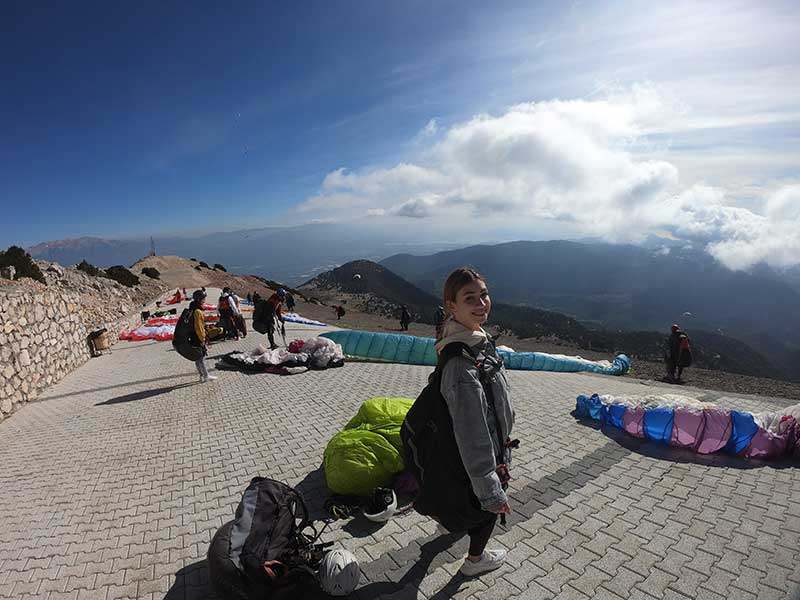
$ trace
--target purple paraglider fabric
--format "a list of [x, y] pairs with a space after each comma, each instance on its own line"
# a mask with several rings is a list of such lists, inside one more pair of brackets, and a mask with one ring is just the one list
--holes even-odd
[[596, 420], [604, 427], [620, 428], [632, 436], [691, 450], [699, 454], [710, 454], [723, 451], [743, 457], [770, 460], [793, 456], [800, 460], [800, 404], [771, 413], [752, 414], [748, 412], [723, 409], [709, 403], [702, 403], [692, 398], [673, 395], [614, 398], [608, 395], [593, 394], [577, 396], [575, 414], [578, 418]]

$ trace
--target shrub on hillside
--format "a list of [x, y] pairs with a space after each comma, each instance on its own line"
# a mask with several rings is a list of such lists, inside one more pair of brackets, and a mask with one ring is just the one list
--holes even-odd
[[202, 267], [198, 265], [193, 268], [196, 270], [201, 271], [202, 269]]
[[107, 278], [111, 279], [127, 287], [132, 287], [139, 284], [140, 282], [139, 278], [122, 265], [119, 265], [110, 267], [105, 270]]
[[80, 270], [86, 273], [91, 276], [97, 277], [103, 275], [101, 270], [92, 264], [87, 262], [84, 258], [80, 263], [76, 265], [76, 269]]
[[205, 262], [204, 261], [200, 261], [199, 264], [199, 266], [204, 267], [208, 269], [210, 269], [209, 265]]
[[160, 272], [156, 268], [152, 267], [146, 267], [142, 269], [142, 274], [150, 278], [155, 279], [160, 279]]
[[215, 269], [213, 270], [219, 270], [225, 272], [227, 272], [225, 267], [222, 265], [218, 263], [215, 263], [213, 268]]
[[197, 258], [190, 258], [189, 260], [193, 262], [198, 262]]
[[43, 283], [47, 283], [40, 269], [33, 261], [31, 257], [23, 248], [16, 246], [10, 246], [6, 251], [0, 251], [0, 267], [7, 267], [12, 266], [16, 269], [15, 278], [28, 277]]

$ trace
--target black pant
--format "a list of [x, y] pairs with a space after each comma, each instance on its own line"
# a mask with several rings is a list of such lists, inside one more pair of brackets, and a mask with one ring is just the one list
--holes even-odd
[[219, 321], [225, 333], [225, 337], [238, 337], [238, 331], [232, 315], [226, 315], [221, 315]]
[[496, 523], [497, 515], [492, 515], [492, 517], [483, 524], [468, 529], [468, 533], [470, 541], [469, 546], [469, 555], [474, 556], [480, 556], [483, 552], [490, 538]]
[[670, 358], [666, 359], [667, 374], [671, 379], [675, 379], [676, 362]]

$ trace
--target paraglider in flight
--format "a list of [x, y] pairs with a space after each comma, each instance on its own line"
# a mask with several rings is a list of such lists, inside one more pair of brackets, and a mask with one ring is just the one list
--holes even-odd
[[353, 279], [355, 280], [359, 280], [361, 279], [361, 275], [357, 273], [353, 275]]

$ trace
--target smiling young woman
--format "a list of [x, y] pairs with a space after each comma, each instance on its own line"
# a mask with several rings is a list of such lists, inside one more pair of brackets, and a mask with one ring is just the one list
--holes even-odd
[[[444, 283], [443, 299], [448, 315], [436, 346], [440, 357], [441, 379], [440, 390], [450, 416], [452, 431], [466, 476], [462, 483], [451, 483], [448, 490], [429, 490], [428, 497], [446, 498], [433, 512], [433, 516], [452, 531], [467, 529], [470, 539], [469, 552], [460, 572], [468, 576], [474, 576], [499, 568], [505, 559], [505, 550], [485, 550], [498, 516], [512, 512], [505, 492], [511, 448], [510, 435], [514, 421], [514, 413], [504, 367], [492, 341], [482, 327], [490, 316], [491, 300], [485, 279], [473, 269], [463, 267], [452, 272]], [[435, 485], [446, 478], [430, 474], [421, 485]]]

